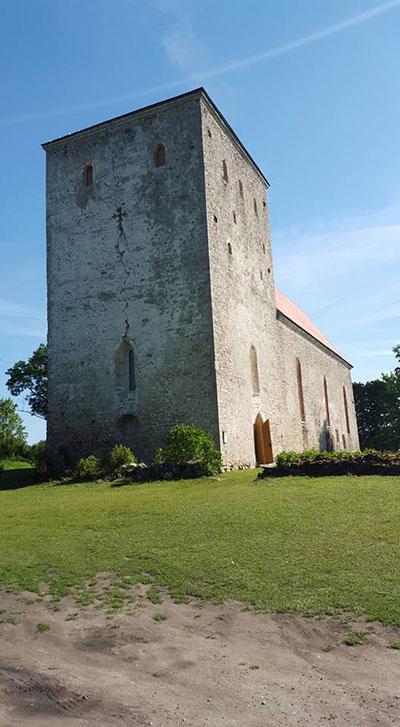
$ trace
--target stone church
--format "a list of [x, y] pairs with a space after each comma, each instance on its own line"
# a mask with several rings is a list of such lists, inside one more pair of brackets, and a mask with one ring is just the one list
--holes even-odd
[[269, 463], [282, 449], [356, 449], [359, 445], [349, 363], [296, 305], [275, 288], [267, 202], [268, 181], [204, 89], [200, 88], [43, 144], [47, 159], [47, 256], [49, 384], [48, 447], [63, 456], [67, 466], [88, 453], [102, 455], [117, 442], [127, 443], [142, 460], [149, 461], [176, 423], [191, 423], [212, 433], [227, 468]]

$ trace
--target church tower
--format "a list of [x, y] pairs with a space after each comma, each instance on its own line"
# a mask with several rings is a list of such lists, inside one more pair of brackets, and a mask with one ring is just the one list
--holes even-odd
[[[44, 144], [47, 161], [47, 259], [49, 380], [48, 447], [63, 457], [67, 467], [90, 452], [102, 457], [117, 441], [129, 445], [138, 457], [149, 462], [175, 424], [191, 423], [211, 433], [227, 467], [254, 466], [256, 462], [270, 462], [279, 449], [317, 445], [324, 426], [344, 432], [344, 411], [330, 409], [321, 383], [328, 375], [331, 399], [339, 402], [343, 387], [347, 385], [349, 403], [346, 422], [356, 430], [354, 408], [349, 387], [350, 367], [327, 341], [308, 334], [293, 314], [278, 315], [268, 221], [267, 180], [203, 88], [127, 114]], [[303, 363], [303, 383], [307, 396], [299, 415], [297, 387], [300, 359]]]

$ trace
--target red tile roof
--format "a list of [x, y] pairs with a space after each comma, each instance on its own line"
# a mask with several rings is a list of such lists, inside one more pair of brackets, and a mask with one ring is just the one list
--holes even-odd
[[280, 291], [276, 289], [276, 304], [277, 310], [303, 330], [338, 356], [349, 365], [351, 365], [319, 330], [303, 310], [287, 297]]

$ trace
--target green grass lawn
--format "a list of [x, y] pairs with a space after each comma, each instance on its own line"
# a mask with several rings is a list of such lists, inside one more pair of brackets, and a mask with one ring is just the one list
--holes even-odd
[[18, 469], [30, 469], [34, 466], [31, 463], [25, 460], [0, 459], [0, 465], [3, 469], [8, 471]]
[[343, 610], [400, 625], [400, 477], [285, 478], [256, 481], [254, 471], [228, 473], [221, 478], [112, 487], [106, 482], [65, 485], [45, 484], [0, 492], [0, 584], [36, 590], [40, 581], [48, 582], [54, 595], [61, 595], [71, 586], [92, 578], [100, 571], [113, 571], [133, 583], [147, 573], [153, 582], [169, 587], [174, 596], [193, 595], [216, 599], [236, 599], [254, 604], [257, 609], [314, 613], [334, 613]]

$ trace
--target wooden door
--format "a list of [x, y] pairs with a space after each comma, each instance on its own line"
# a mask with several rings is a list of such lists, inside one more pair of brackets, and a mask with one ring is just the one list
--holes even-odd
[[273, 456], [272, 445], [269, 420], [266, 420], [262, 426], [263, 442], [264, 464], [268, 464], [273, 463], [274, 459]]
[[264, 449], [263, 428], [262, 417], [258, 414], [255, 421], [254, 426], [254, 437], [256, 460], [256, 464], [259, 465], [264, 463]]

